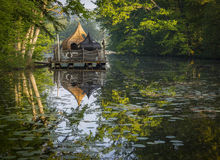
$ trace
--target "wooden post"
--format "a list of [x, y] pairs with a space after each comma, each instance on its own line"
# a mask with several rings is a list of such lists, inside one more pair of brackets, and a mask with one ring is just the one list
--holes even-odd
[[84, 48], [82, 48], [82, 51], [83, 61], [84, 63]]
[[57, 71], [55, 69], [54, 74], [53, 81], [54, 85], [57, 81]]
[[60, 83], [60, 71], [57, 71], [57, 97], [59, 97], [59, 93]]
[[[54, 61], [58, 61], [58, 47], [57, 45], [57, 50], [55, 46], [54, 55]], [[56, 45], [56, 42], [55, 43]]]
[[59, 38], [59, 34], [57, 34], [57, 40], [58, 50], [56, 51], [58, 51], [57, 55], [58, 53], [57, 58], [59, 59], [57, 59], [60, 63], [60, 45]]
[[100, 53], [97, 47], [96, 49], [98, 57], [98, 60], [100, 63], [101, 59], [101, 50]]
[[102, 56], [105, 61], [105, 41], [104, 38], [102, 43], [103, 45], [103, 55]]

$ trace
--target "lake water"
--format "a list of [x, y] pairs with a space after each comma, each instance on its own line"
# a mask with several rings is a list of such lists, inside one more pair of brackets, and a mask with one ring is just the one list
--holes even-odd
[[106, 71], [58, 70], [54, 71], [46, 68], [29, 71], [2, 72], [0, 78], [0, 159], [73, 159], [120, 159], [177, 160], [215, 160], [220, 158], [220, 122], [220, 65], [219, 61], [169, 59], [165, 58], [133, 57], [112, 55], [108, 57], [109, 61]]

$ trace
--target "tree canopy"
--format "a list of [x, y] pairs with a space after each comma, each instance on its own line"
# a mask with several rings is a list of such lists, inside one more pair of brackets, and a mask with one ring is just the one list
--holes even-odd
[[[0, 0], [1, 7], [0, 16], [0, 51], [1, 49], [0, 56], [1, 63], [4, 67], [10, 61], [15, 62], [21, 60], [23, 63], [25, 58], [27, 63], [30, 66], [34, 52], [37, 42], [39, 35], [41, 34], [50, 36], [52, 38], [56, 32], [64, 27], [60, 20], [62, 17], [70, 15], [77, 15], [80, 17], [88, 17], [88, 12], [81, 3], [80, 0], [75, 0], [73, 1], [67, 0], [64, 6], [60, 1], [56, 0]], [[55, 31], [51, 30], [48, 24], [51, 24], [53, 27]], [[44, 37], [45, 40], [45, 36], [40, 36]]]
[[172, 0], [129, 0], [114, 0], [110, 1], [104, 0], [96, 0], [97, 7], [97, 18], [101, 23], [104, 28], [107, 28], [111, 40], [109, 46], [110, 49], [124, 53], [135, 53], [147, 55], [170, 55], [175, 56], [179, 55], [196, 56], [219, 58], [219, 37], [218, 32], [219, 28], [219, 15], [220, 7], [217, 0], [180, 0], [176, 1]]

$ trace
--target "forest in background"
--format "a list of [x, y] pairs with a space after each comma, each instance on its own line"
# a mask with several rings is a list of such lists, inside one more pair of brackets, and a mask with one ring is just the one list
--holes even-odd
[[[0, 0], [1, 7], [0, 14], [0, 68], [23, 68], [32, 65], [32, 60], [40, 60], [45, 52], [53, 45], [57, 33], [61, 34], [61, 40], [69, 36], [74, 30], [79, 20], [87, 33], [89, 31], [95, 40], [100, 41], [105, 38], [108, 44], [108, 49], [124, 54], [137, 54], [154, 56], [155, 55], [184, 56], [189, 56], [207, 58], [220, 58], [219, 47], [219, 35], [220, 9], [219, 0], [154, 0], [97, 0], [96, 2], [97, 8], [93, 11], [88, 11], [79, 0], [67, 0], [64, 5], [58, 0]], [[69, 17], [79, 17], [74, 19]]]
[[102, 27], [108, 30], [110, 38], [109, 49], [122, 53], [127, 53], [147, 55], [153, 56], [156, 55], [183, 56], [189, 56], [207, 58], [220, 58], [220, 40], [219, 36], [220, 22], [220, 4], [219, 0], [110, 0], [112, 1], [104, 0], [96, 0], [97, 20], [101, 23]]
[[102, 41], [105, 37], [105, 35], [104, 30], [101, 30], [98, 23], [97, 23], [95, 19], [79, 19], [78, 17], [74, 17], [74, 15], [71, 20], [67, 21], [66, 20], [66, 25], [65, 30], [59, 32], [60, 38], [62, 40], [63, 40], [69, 37], [75, 30], [77, 27], [79, 21], [83, 28], [86, 33], [90, 33], [91, 37], [95, 40], [99, 42], [103, 42]]

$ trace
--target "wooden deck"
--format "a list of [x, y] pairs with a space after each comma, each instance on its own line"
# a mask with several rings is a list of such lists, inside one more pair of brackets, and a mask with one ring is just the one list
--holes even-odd
[[55, 69], [66, 68], [72, 69], [75, 68], [94, 69], [105, 69], [106, 62], [105, 51], [106, 50], [99, 50], [87, 51], [82, 49], [80, 50], [70, 50], [72, 51], [66, 50], [61, 50], [60, 53], [54, 53], [54, 59], [49, 60], [50, 66], [50, 67]]
[[82, 62], [84, 61], [80, 62], [68, 61], [62, 61], [60, 62], [54, 61], [50, 63], [50, 67], [56, 69], [68, 68], [71, 69], [78, 68], [91, 69], [95, 69], [95, 68], [97, 69], [102, 68], [100, 69], [105, 69], [105, 66], [106, 62], [98, 62], [100, 61], [94, 62], [86, 61]]

